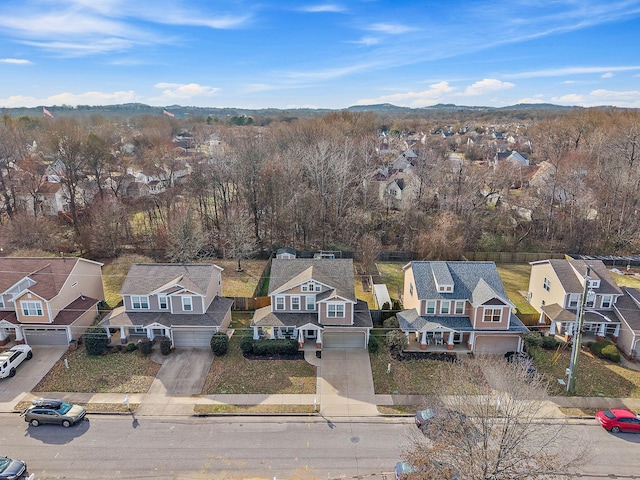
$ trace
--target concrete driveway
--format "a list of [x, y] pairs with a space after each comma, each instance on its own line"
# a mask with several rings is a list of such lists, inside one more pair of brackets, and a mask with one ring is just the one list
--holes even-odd
[[[152, 385], [136, 411], [136, 415], [158, 415], [192, 413], [193, 405], [185, 404], [178, 399], [182, 397], [189, 397], [201, 394], [209, 370], [214, 357], [211, 349], [177, 348], [170, 354], [163, 358], [163, 363]], [[176, 411], [187, 408], [188, 412]]]
[[9, 412], [13, 411], [13, 407], [27, 394], [32, 390], [68, 349], [66, 346], [33, 346], [33, 359], [26, 361], [16, 368], [16, 375], [11, 378], [0, 379], [0, 411], [5, 412]]
[[320, 413], [327, 417], [343, 417], [374, 416], [378, 414], [369, 355], [367, 349], [359, 348], [327, 348], [322, 350], [322, 357], [318, 372], [317, 391], [319, 395]]

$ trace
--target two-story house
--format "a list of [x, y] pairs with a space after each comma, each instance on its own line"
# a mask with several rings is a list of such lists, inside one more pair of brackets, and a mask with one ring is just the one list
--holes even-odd
[[301, 349], [308, 345], [318, 349], [325, 347], [343, 347], [367, 348], [372, 321], [367, 302], [356, 299], [354, 284], [354, 267], [352, 259], [337, 259], [316, 258], [312, 259], [272, 259], [268, 293], [271, 299], [271, 305], [255, 311], [252, 324], [254, 339], [296, 338]]
[[[607, 268], [601, 260], [589, 260], [588, 263], [583, 260], [550, 259], [531, 263], [530, 279], [527, 300], [540, 314], [540, 324], [549, 324], [549, 335], [563, 335], [568, 339], [572, 337], [582, 302], [585, 281], [588, 281], [583, 322], [583, 333], [601, 339], [609, 336], [616, 341], [620, 333], [620, 322], [614, 310], [617, 300], [625, 294], [615, 282]], [[591, 267], [588, 280], [586, 278], [587, 266]]]
[[514, 306], [507, 296], [494, 262], [474, 262], [414, 261], [403, 267], [404, 278], [403, 304], [406, 309], [397, 314], [400, 328], [406, 335], [411, 349], [418, 345], [421, 350], [435, 351], [444, 350], [458, 350], [484, 354], [495, 354], [522, 350], [523, 344], [521, 335], [529, 331], [513, 312]]
[[101, 268], [102, 263], [80, 258], [63, 257], [49, 258], [21, 258], [1, 257], [0, 262], [0, 345], [5, 345], [12, 341], [34, 345], [68, 345], [71, 340], [77, 340], [94, 321], [98, 315], [98, 304], [104, 297]]
[[211, 338], [217, 331], [226, 331], [230, 324], [233, 300], [222, 297], [222, 268], [212, 264], [133, 264], [130, 269], [119, 294], [123, 297], [123, 306], [115, 309], [100, 322], [110, 334], [118, 334], [122, 344], [145, 337], [152, 340], [157, 336], [165, 336], [170, 338], [174, 347], [209, 347]]

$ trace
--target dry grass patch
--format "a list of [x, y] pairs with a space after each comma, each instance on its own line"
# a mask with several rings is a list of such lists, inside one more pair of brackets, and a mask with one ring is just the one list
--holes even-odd
[[141, 255], [132, 255], [124, 255], [111, 261], [106, 262], [102, 270], [105, 295], [105, 300], [110, 308], [114, 308], [123, 300], [119, 294], [121, 287], [132, 264], [137, 263], [154, 263], [151, 258]]
[[586, 408], [564, 407], [559, 407], [559, 410], [565, 415], [570, 417], [589, 418], [593, 418], [599, 409], [592, 408]]
[[239, 346], [239, 337], [235, 336], [231, 339], [227, 355], [215, 357], [207, 377], [202, 394], [209, 395], [224, 393], [233, 394], [303, 394], [316, 393], [316, 367], [308, 363], [304, 359], [286, 360], [271, 360], [266, 358], [248, 359], [244, 357]]
[[[76, 403], [86, 408], [87, 413], [133, 413], [140, 405], [136, 403], [130, 403], [128, 407], [122, 403]], [[22, 401], [14, 406], [13, 410], [21, 412], [33, 404], [27, 401]]]
[[316, 414], [313, 405], [293, 405], [279, 404], [275, 405], [271, 404], [247, 405], [208, 404], [196, 404], [194, 408], [194, 413], [200, 415], [227, 414]]
[[[594, 397], [599, 396], [619, 398], [629, 397], [634, 398], [640, 398], [640, 371], [631, 370], [607, 360], [595, 357], [589, 352], [583, 349], [580, 353], [576, 383], [576, 396]], [[558, 379], [566, 380], [566, 370], [569, 366], [571, 353], [571, 348], [552, 350], [546, 350], [539, 348], [531, 348], [530, 353], [535, 357], [535, 364], [539, 372], [549, 383], [548, 391], [550, 395], [559, 396], [566, 396], [566, 385], [559, 384]]]
[[222, 276], [222, 283], [223, 295], [227, 297], [253, 297], [256, 288], [263, 274], [268, 261], [266, 260], [243, 260], [241, 264], [243, 271], [237, 273], [237, 260], [213, 259], [212, 263], [224, 269]]
[[[34, 392], [84, 392], [107, 393], [147, 393], [161, 366], [138, 352], [114, 353], [97, 356], [87, 355], [85, 348], [80, 348], [74, 351], [68, 351], [33, 389]], [[69, 370], [64, 366], [64, 359], [68, 360]]]

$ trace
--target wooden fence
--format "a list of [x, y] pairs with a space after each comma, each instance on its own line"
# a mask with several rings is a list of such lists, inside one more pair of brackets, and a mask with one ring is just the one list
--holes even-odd
[[526, 263], [549, 259], [563, 259], [567, 257], [561, 253], [535, 252], [466, 252], [463, 257], [468, 261], [492, 261], [496, 263]]
[[246, 311], [250, 311], [265, 307], [270, 305], [270, 297], [226, 297], [231, 299], [234, 301], [232, 309], [235, 310]]

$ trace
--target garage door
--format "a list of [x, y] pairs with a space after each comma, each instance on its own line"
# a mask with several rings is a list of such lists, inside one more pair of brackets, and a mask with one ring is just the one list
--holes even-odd
[[174, 347], [187, 347], [210, 348], [210, 344], [211, 338], [216, 331], [216, 328], [202, 328], [198, 329], [190, 328], [179, 328], [172, 328]]
[[32, 345], [68, 345], [68, 337], [66, 328], [23, 328], [23, 333], [27, 344]]
[[323, 341], [323, 348], [366, 348], [365, 339], [365, 332], [325, 332], [322, 337]]
[[490, 335], [486, 336], [476, 336], [474, 349], [474, 353], [479, 354], [503, 354], [510, 351], [517, 351], [519, 341], [519, 337], [513, 336], [506, 336]]

